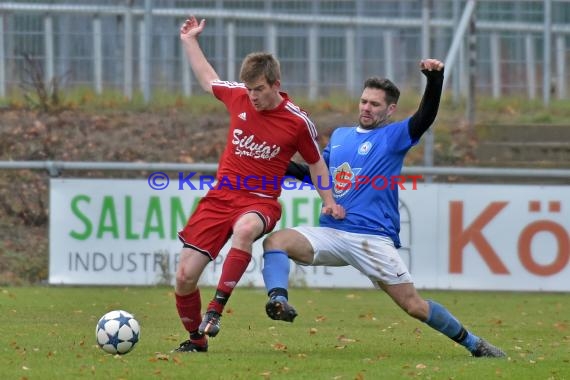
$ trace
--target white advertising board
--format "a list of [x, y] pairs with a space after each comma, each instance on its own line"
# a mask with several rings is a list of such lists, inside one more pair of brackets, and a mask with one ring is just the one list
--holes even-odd
[[[567, 186], [543, 186], [418, 184], [417, 190], [406, 189], [400, 192], [402, 256], [408, 265], [418, 287], [436, 289], [530, 290], [570, 291], [570, 192]], [[180, 189], [173, 184], [164, 190], [152, 190], [147, 180], [73, 179], [52, 179], [50, 185], [50, 259], [49, 282], [55, 284], [142, 285], [173, 282], [181, 245], [176, 235], [207, 188], [195, 183], [196, 190]], [[291, 284], [321, 287], [371, 287], [369, 280], [351, 268], [303, 267], [291, 265]], [[307, 187], [300, 189], [298, 184], [296, 190], [284, 190], [282, 196], [283, 216], [277, 228], [317, 224], [320, 207], [318, 195]], [[262, 287], [261, 264], [262, 247], [260, 240], [254, 244], [253, 259], [240, 284]], [[219, 257], [207, 267], [200, 281], [201, 285], [216, 285], [229, 244], [225, 245]]]

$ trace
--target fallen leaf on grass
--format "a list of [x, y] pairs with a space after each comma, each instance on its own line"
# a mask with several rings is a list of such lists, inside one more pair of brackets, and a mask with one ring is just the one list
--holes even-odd
[[371, 313], [366, 313], [368, 314], [363, 314], [359, 315], [359, 319], [368, 320], [376, 320], [375, 316]]
[[169, 359], [169, 355], [161, 353], [155, 353], [155, 356], [149, 359], [150, 362], [156, 362], [161, 360], [164, 361], [168, 361]]
[[177, 335], [170, 335], [165, 338], [165, 339], [169, 341], [178, 342], [180, 339], [181, 338]]
[[284, 344], [280, 343], [274, 343], [276, 344], [272, 345], [273, 349], [276, 350], [281, 351], [285, 351], [287, 348], [288, 347]]
[[568, 324], [564, 322], [557, 322], [553, 325], [559, 332], [566, 331], [568, 328]]
[[337, 339], [338, 341], [344, 343], [352, 343], [357, 341], [355, 339], [347, 338], [346, 336], [342, 335], [341, 335], [337, 337]]
[[500, 325], [503, 323], [502, 320], [498, 319], [494, 319], [490, 320], [490, 322], [491, 324]]

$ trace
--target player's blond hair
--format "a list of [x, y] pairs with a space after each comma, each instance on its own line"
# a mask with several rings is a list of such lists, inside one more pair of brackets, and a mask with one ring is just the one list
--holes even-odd
[[243, 61], [240, 72], [240, 81], [246, 83], [250, 83], [255, 81], [261, 77], [264, 77], [269, 85], [272, 85], [280, 79], [280, 66], [279, 62], [272, 54], [264, 52], [255, 52], [247, 55]]

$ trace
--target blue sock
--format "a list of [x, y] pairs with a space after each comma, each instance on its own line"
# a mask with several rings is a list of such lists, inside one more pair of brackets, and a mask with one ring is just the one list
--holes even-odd
[[266, 289], [270, 297], [271, 297], [274, 290], [279, 290], [278, 294], [287, 297], [288, 281], [290, 269], [290, 265], [288, 256], [286, 252], [281, 250], [272, 250], [264, 252], [263, 257], [264, 258], [262, 273]]
[[474, 351], [479, 338], [465, 329], [459, 321], [444, 307], [438, 303], [428, 299], [429, 309], [429, 314], [425, 323], [431, 327], [447, 336], [451, 339], [464, 346], [470, 351]]

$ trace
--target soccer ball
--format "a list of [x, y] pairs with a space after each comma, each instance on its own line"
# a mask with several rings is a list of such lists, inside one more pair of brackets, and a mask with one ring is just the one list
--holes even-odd
[[140, 325], [133, 315], [123, 310], [115, 310], [107, 313], [101, 317], [96, 326], [96, 337], [99, 347], [109, 354], [125, 354], [131, 351], [139, 340], [140, 334]]

